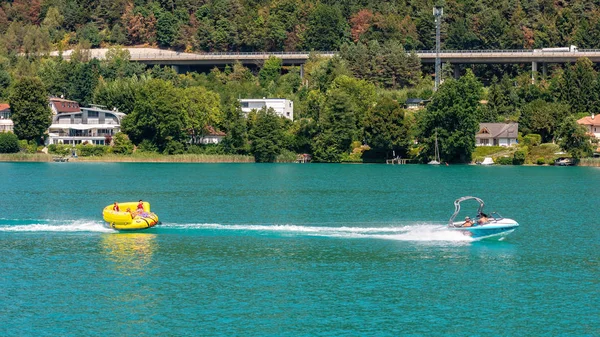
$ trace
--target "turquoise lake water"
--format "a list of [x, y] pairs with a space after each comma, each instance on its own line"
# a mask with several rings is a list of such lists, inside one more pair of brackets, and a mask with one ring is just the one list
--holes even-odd
[[[506, 336], [600, 336], [600, 169], [581, 167], [508, 167], [395, 165], [47, 163], [0, 163], [0, 336]], [[464, 195], [475, 195], [486, 201], [486, 211], [496, 211], [521, 223], [521, 227], [501, 242], [474, 241], [458, 233], [442, 230], [454, 210], [453, 200]], [[115, 201], [135, 201], [141, 198], [149, 202], [163, 224], [144, 232], [120, 233], [103, 227], [101, 208]], [[474, 203], [462, 206], [475, 211]]]

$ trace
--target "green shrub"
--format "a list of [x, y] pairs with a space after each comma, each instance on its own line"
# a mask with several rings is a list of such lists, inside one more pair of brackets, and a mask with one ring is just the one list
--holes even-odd
[[177, 142], [177, 141], [172, 140], [167, 143], [163, 152], [163, 154], [173, 155], [178, 154], [183, 154], [184, 152], [184, 146], [181, 142]]
[[542, 141], [541, 135], [537, 134], [528, 134], [522, 138], [522, 145], [529, 146], [537, 146], [541, 144], [541, 139]]
[[537, 165], [544, 165], [546, 162], [547, 161], [543, 158], [538, 158], [537, 161]]
[[105, 154], [106, 152], [106, 146], [98, 145], [92, 145], [86, 144], [88, 145], [78, 145], [76, 146], [78, 154], [83, 157], [96, 156], [101, 156]]
[[17, 136], [14, 133], [10, 132], [3, 132], [1, 133], [0, 134], [0, 153], [16, 153], [20, 151], [19, 141]]
[[555, 161], [555, 159], [553, 158], [549, 158], [546, 160], [546, 164], [550, 165], [554, 165]]
[[66, 156], [70, 154], [72, 150], [72, 146], [71, 145], [59, 144], [50, 144], [48, 147], [48, 152], [51, 154], [56, 154], [62, 156]]
[[507, 157], [500, 157], [495, 159], [496, 163], [500, 165], [512, 165], [513, 163], [513, 158]]
[[26, 141], [28, 140], [19, 140], [19, 146], [21, 150], [22, 151], [28, 153], [36, 153], [37, 151], [37, 144], [32, 140], [28, 142]]
[[112, 138], [113, 144], [112, 151], [113, 153], [122, 154], [132, 154], [133, 152], [134, 145], [133, 144], [125, 133], [119, 132], [114, 136], [113, 140]]
[[522, 150], [519, 150], [515, 152], [513, 158], [513, 165], [521, 165], [525, 162], [526, 156], [526, 151]]
[[158, 152], [158, 147], [149, 140], [145, 139], [138, 145], [137, 150], [143, 152]]
[[277, 162], [286, 162], [290, 163], [291, 162], [295, 162], [297, 158], [297, 154], [294, 152], [285, 149], [277, 156], [276, 161]]

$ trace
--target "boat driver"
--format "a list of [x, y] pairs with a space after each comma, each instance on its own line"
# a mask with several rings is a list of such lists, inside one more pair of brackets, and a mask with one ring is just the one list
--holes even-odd
[[462, 227], [469, 227], [473, 226], [473, 223], [470, 217], [468, 216], [465, 217], [465, 222], [464, 222]]

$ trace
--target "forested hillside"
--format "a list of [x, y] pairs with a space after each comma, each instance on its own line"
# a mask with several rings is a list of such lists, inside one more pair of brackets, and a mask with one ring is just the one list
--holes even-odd
[[[426, 163], [433, 156], [435, 136], [439, 141], [442, 161], [470, 162], [475, 145], [475, 133], [480, 122], [519, 122], [522, 144], [514, 160], [522, 164], [530, 148], [544, 142], [558, 143], [575, 158], [590, 156], [593, 150], [589, 135], [576, 122], [577, 118], [600, 111], [600, 76], [591, 61], [583, 58], [571, 65], [549, 65], [547, 75], [538, 74], [532, 84], [529, 65], [461, 66], [461, 79], [453, 79], [451, 68], [443, 67], [444, 82], [434, 94], [431, 67], [423, 68], [416, 54], [404, 51], [433, 48], [434, 41], [433, 2], [409, 1], [192, 0], [132, 1], [19, 0], [3, 2], [0, 11], [0, 102], [11, 103], [17, 136], [35, 151], [49, 125], [44, 98], [33, 103], [33, 97], [62, 96], [77, 101], [84, 106], [93, 103], [116, 108], [127, 114], [122, 123], [122, 133], [114, 137], [112, 146], [97, 150], [127, 154], [136, 146], [140, 152], [252, 154], [257, 161], [293, 160], [298, 153], [310, 153], [314, 161], [331, 162], [382, 161], [396, 155]], [[592, 2], [506, 1], [447, 1], [444, 8], [443, 43], [446, 49], [536, 48], [574, 44], [581, 48], [595, 48], [600, 42], [600, 12]], [[142, 44], [195, 52], [236, 51], [339, 50], [337, 57], [325, 58], [312, 54], [305, 65], [302, 78], [298, 67], [283, 67], [281, 59], [273, 57], [252, 69], [238, 63], [204, 73], [177, 74], [171, 67], [150, 67], [130, 61], [129, 51], [113, 46]], [[238, 98], [280, 97], [294, 101], [294, 121], [277, 117], [269, 110], [243, 115]], [[211, 129], [228, 134], [220, 145], [206, 146], [189, 143], [191, 139], [206, 134]], [[403, 109], [406, 98], [422, 98], [432, 101], [426, 109], [415, 111]], [[90, 59], [87, 48], [112, 45], [105, 60]], [[69, 61], [46, 55], [48, 50], [76, 49]], [[545, 158], [527, 158], [543, 162], [554, 159], [552, 150]], [[37, 128], [29, 128], [34, 120]]]
[[[408, 50], [433, 48], [435, 43], [432, 10], [434, 1], [414, 0], [381, 1], [376, 0], [119, 0], [16, 0], [3, 2], [0, 11], [0, 31], [3, 45], [10, 51], [44, 51], [58, 46], [64, 48], [85, 40], [94, 47], [111, 44], [130, 45], [145, 44], [190, 51], [282, 51], [305, 50], [338, 50], [344, 42], [397, 40]], [[491, 1], [449, 0], [444, 3], [443, 34], [443, 49], [474, 49], [531, 48], [576, 45], [580, 48], [600, 48], [600, 13], [597, 3], [591, 1], [509, 0]]]

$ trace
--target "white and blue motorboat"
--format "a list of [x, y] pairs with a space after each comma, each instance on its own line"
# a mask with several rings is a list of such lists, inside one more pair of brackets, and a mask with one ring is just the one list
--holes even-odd
[[[489, 238], [502, 240], [503, 238], [517, 229], [520, 225], [514, 220], [505, 218], [496, 212], [491, 213], [489, 216], [483, 212], [484, 202], [479, 198], [471, 196], [465, 196], [454, 201], [455, 211], [448, 223], [448, 229], [459, 231], [466, 235], [470, 236], [475, 239], [489, 239]], [[468, 216], [465, 219], [465, 221], [454, 221], [461, 209], [461, 202], [468, 200], [476, 200], [479, 204], [476, 217], [472, 219]]]

